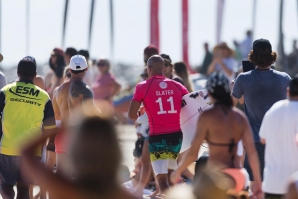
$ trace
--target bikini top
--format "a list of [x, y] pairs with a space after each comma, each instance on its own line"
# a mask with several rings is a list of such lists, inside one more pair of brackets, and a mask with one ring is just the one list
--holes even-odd
[[235, 154], [235, 150], [238, 144], [238, 142], [237, 144], [233, 138], [230, 143], [216, 143], [209, 141], [211, 140], [206, 139], [209, 145], [224, 147], [228, 147], [229, 154], [230, 153], [232, 154], [231, 159], [231, 168], [235, 168], [234, 164]]

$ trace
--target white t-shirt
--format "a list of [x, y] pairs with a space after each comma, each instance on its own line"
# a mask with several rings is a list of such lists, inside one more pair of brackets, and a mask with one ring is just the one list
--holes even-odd
[[281, 100], [283, 101], [276, 102], [268, 111], [265, 115], [261, 126], [259, 136], [266, 140], [265, 159], [264, 177], [263, 186], [263, 191], [267, 193], [276, 194], [286, 194], [288, 180], [292, 174], [298, 171], [298, 143], [296, 137], [298, 134], [298, 101]]

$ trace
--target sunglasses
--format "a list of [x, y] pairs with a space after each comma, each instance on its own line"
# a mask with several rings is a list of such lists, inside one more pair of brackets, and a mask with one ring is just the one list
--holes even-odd
[[164, 67], [167, 67], [171, 65], [168, 63], [163, 64], [166, 66]]

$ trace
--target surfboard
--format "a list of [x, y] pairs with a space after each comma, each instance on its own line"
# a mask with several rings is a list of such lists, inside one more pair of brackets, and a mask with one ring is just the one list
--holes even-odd
[[[194, 138], [196, 131], [197, 123], [198, 119], [202, 112], [209, 109], [213, 106], [209, 97], [208, 98], [208, 93], [206, 89], [195, 91], [191, 93], [182, 97], [182, 108], [180, 114], [180, 124], [183, 135], [182, 148], [181, 146], [180, 154], [188, 149], [189, 149]], [[208, 155], [208, 145], [206, 144], [202, 144], [198, 156], [199, 157], [203, 155]], [[244, 151], [242, 141], [239, 141], [238, 144], [237, 150], [237, 154], [238, 156], [242, 156]]]
[[[180, 153], [184, 152], [185, 151], [190, 148], [191, 144], [192, 141], [195, 135], [197, 123], [198, 119], [202, 112], [211, 108], [212, 104], [210, 98], [208, 97], [208, 93], [206, 89], [195, 91], [191, 93], [182, 97], [182, 108], [180, 114], [180, 123], [181, 129], [183, 133], [183, 138], [182, 145]], [[203, 152], [208, 151], [206, 147], [205, 150], [200, 150], [200, 154], [205, 153]]]

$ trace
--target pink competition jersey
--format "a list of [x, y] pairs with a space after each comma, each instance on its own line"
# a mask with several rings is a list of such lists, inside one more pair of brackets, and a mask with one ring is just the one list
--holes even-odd
[[184, 86], [177, 82], [166, 78], [163, 76], [158, 76], [156, 75], [147, 80], [142, 82], [137, 85], [135, 91], [134, 95], [133, 100], [140, 102], [144, 104], [149, 121], [150, 127], [150, 135], [163, 134], [171, 133], [181, 131], [180, 124], [180, 112], [182, 104], [182, 96], [188, 94], [187, 90]]

